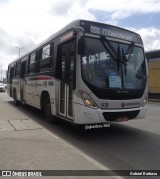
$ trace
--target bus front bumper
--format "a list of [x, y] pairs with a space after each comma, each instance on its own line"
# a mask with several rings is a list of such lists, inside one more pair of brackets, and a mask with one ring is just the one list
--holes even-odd
[[147, 109], [147, 105], [143, 106], [144, 107], [126, 109], [107, 110], [97, 109], [90, 108], [83, 105], [76, 104], [75, 107], [75, 119], [74, 123], [79, 124], [94, 124], [112, 122], [116, 122], [125, 121], [133, 119], [141, 119], [145, 117], [146, 115]]

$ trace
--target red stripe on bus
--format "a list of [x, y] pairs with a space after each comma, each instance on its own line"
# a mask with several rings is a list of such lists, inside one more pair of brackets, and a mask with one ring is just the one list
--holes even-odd
[[47, 80], [52, 79], [52, 77], [40, 76], [36, 78], [38, 79], [36, 80]]

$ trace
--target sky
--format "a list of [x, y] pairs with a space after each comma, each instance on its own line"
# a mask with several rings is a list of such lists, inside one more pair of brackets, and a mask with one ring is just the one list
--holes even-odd
[[140, 34], [144, 43], [145, 51], [155, 50], [160, 49], [160, 0], [92, 0], [0, 0], [0, 69], [6, 70], [9, 63], [19, 56], [19, 52], [18, 48], [22, 48], [20, 50], [21, 55], [37, 44], [44, 40], [51, 35], [66, 25], [70, 22], [76, 19], [83, 19], [97, 21], [122, 27], [133, 31]]

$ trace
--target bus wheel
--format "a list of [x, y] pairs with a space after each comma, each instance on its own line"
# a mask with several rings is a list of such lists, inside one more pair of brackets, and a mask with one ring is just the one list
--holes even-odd
[[53, 122], [53, 118], [51, 112], [51, 104], [49, 96], [46, 96], [45, 101], [44, 111], [45, 115], [45, 120], [49, 122]]
[[16, 90], [14, 90], [13, 95], [14, 103], [15, 105], [19, 105], [19, 101], [17, 99], [17, 95]]

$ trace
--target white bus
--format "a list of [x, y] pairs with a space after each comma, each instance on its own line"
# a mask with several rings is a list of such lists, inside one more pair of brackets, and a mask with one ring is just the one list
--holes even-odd
[[16, 105], [19, 103], [27, 104], [44, 111], [45, 117], [48, 121], [54, 120], [54, 117], [58, 117], [76, 124], [94, 124], [107, 123], [107, 121], [124, 121], [132, 119], [139, 119], [145, 116], [147, 108], [147, 63], [145, 58], [143, 44], [140, 35], [131, 31], [107, 24], [83, 20], [77, 20], [72, 22], [37, 46], [30, 50], [30, 51], [9, 64], [7, 78], [8, 85], [7, 89], [10, 96], [14, 98], [14, 102]]

